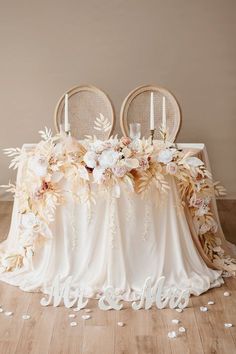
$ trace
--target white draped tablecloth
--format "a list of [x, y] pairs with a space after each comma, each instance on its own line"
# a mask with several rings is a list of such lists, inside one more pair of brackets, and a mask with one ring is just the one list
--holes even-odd
[[[223, 282], [221, 271], [210, 269], [203, 260], [193, 240], [185, 212], [179, 207], [180, 201], [178, 190], [174, 177], [168, 176], [170, 190], [162, 200], [157, 200], [154, 189], [150, 190], [147, 198], [143, 199], [138, 195], [129, 191], [122, 186], [120, 198], [113, 198], [110, 192], [96, 193], [96, 204], [90, 208], [85, 204], [76, 203], [69, 195], [65, 204], [57, 207], [54, 221], [50, 225], [54, 237], [42, 247], [37, 249], [30, 267], [0, 274], [0, 279], [6, 282], [17, 286], [26, 291], [41, 291], [47, 293], [56, 276], [60, 275], [63, 282], [69, 276], [73, 277], [73, 285], [84, 290], [86, 296], [91, 297], [103, 291], [106, 286], [111, 285], [121, 294], [124, 300], [132, 300], [140, 294], [146, 278], [151, 277], [154, 291], [160, 276], [166, 276], [165, 288], [189, 289], [191, 294], [198, 295], [206, 291], [211, 287], [220, 286]], [[0, 248], [11, 249], [17, 241], [20, 218], [18, 212], [16, 199], [14, 203], [10, 232], [6, 241], [1, 244]], [[208, 168], [210, 167], [204, 144], [178, 144], [179, 148], [195, 150], [196, 154], [200, 153]], [[24, 178], [24, 164], [23, 161], [18, 168], [17, 184]], [[33, 149], [35, 145], [23, 145], [26, 151]], [[214, 215], [218, 218], [217, 209]]]

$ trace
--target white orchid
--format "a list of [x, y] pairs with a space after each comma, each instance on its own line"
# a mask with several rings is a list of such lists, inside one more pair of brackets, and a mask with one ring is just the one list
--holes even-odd
[[87, 151], [83, 158], [84, 161], [89, 168], [95, 168], [97, 164], [98, 156], [94, 151]]

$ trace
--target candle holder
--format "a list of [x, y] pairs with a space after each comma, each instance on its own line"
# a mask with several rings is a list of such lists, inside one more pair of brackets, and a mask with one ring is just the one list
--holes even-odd
[[153, 145], [154, 135], [155, 133], [155, 129], [150, 129], [151, 145]]
[[162, 139], [164, 143], [165, 145], [167, 140], [168, 134], [168, 129], [167, 131], [166, 127], [161, 126], [160, 130], [159, 131]]
[[67, 126], [67, 130], [65, 130], [66, 137], [67, 136], [71, 136], [71, 127], [69, 123]]

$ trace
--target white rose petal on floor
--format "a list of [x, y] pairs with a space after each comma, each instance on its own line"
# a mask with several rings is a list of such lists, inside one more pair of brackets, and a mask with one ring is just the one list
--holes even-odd
[[123, 322], [117, 322], [117, 324], [120, 328], [121, 327], [125, 326], [125, 323]]
[[13, 315], [13, 312], [9, 311], [5, 311], [4, 314], [9, 317]]
[[75, 318], [77, 316], [74, 314], [69, 314], [68, 317], [71, 318]]
[[171, 338], [172, 339], [177, 337], [177, 335], [176, 331], [170, 331], [172, 332], [168, 332], [168, 338]]
[[22, 315], [22, 319], [24, 320], [27, 320], [31, 318], [31, 316], [27, 314]]
[[84, 312], [87, 313], [91, 313], [92, 311], [92, 310], [88, 308], [89, 309], [85, 309]]
[[171, 322], [174, 324], [177, 324], [181, 321], [177, 319], [173, 319]]
[[233, 327], [233, 324], [231, 323], [225, 323], [224, 326], [225, 328], [229, 328]]
[[207, 312], [208, 310], [209, 309], [205, 306], [201, 306], [200, 309], [201, 312]]
[[77, 326], [77, 322], [73, 321], [74, 322], [70, 322], [70, 326], [73, 327]]
[[183, 333], [187, 331], [186, 330], [184, 327], [179, 327], [179, 332]]
[[82, 317], [81, 315], [82, 319], [87, 320], [91, 318], [91, 316], [89, 315], [82, 315]]
[[176, 312], [182, 313], [183, 311], [183, 309], [178, 308], [174, 310], [178, 311]]
[[231, 295], [230, 292], [226, 291], [226, 293], [225, 291], [223, 295], [226, 297], [229, 297]]

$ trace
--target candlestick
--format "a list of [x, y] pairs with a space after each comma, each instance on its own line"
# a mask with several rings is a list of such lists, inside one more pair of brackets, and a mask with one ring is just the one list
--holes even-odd
[[156, 129], [150, 129], [151, 143], [151, 145], [153, 145], [155, 130]]
[[70, 129], [69, 123], [68, 110], [68, 95], [66, 92], [65, 96], [65, 100], [64, 115], [65, 133], [66, 131], [67, 133]]
[[166, 130], [166, 99], [167, 98], [163, 97], [162, 102], [162, 129], [165, 130]]
[[154, 96], [153, 92], [151, 92], [150, 101], [150, 130], [154, 130], [154, 104], [153, 99], [154, 99], [153, 95]]

